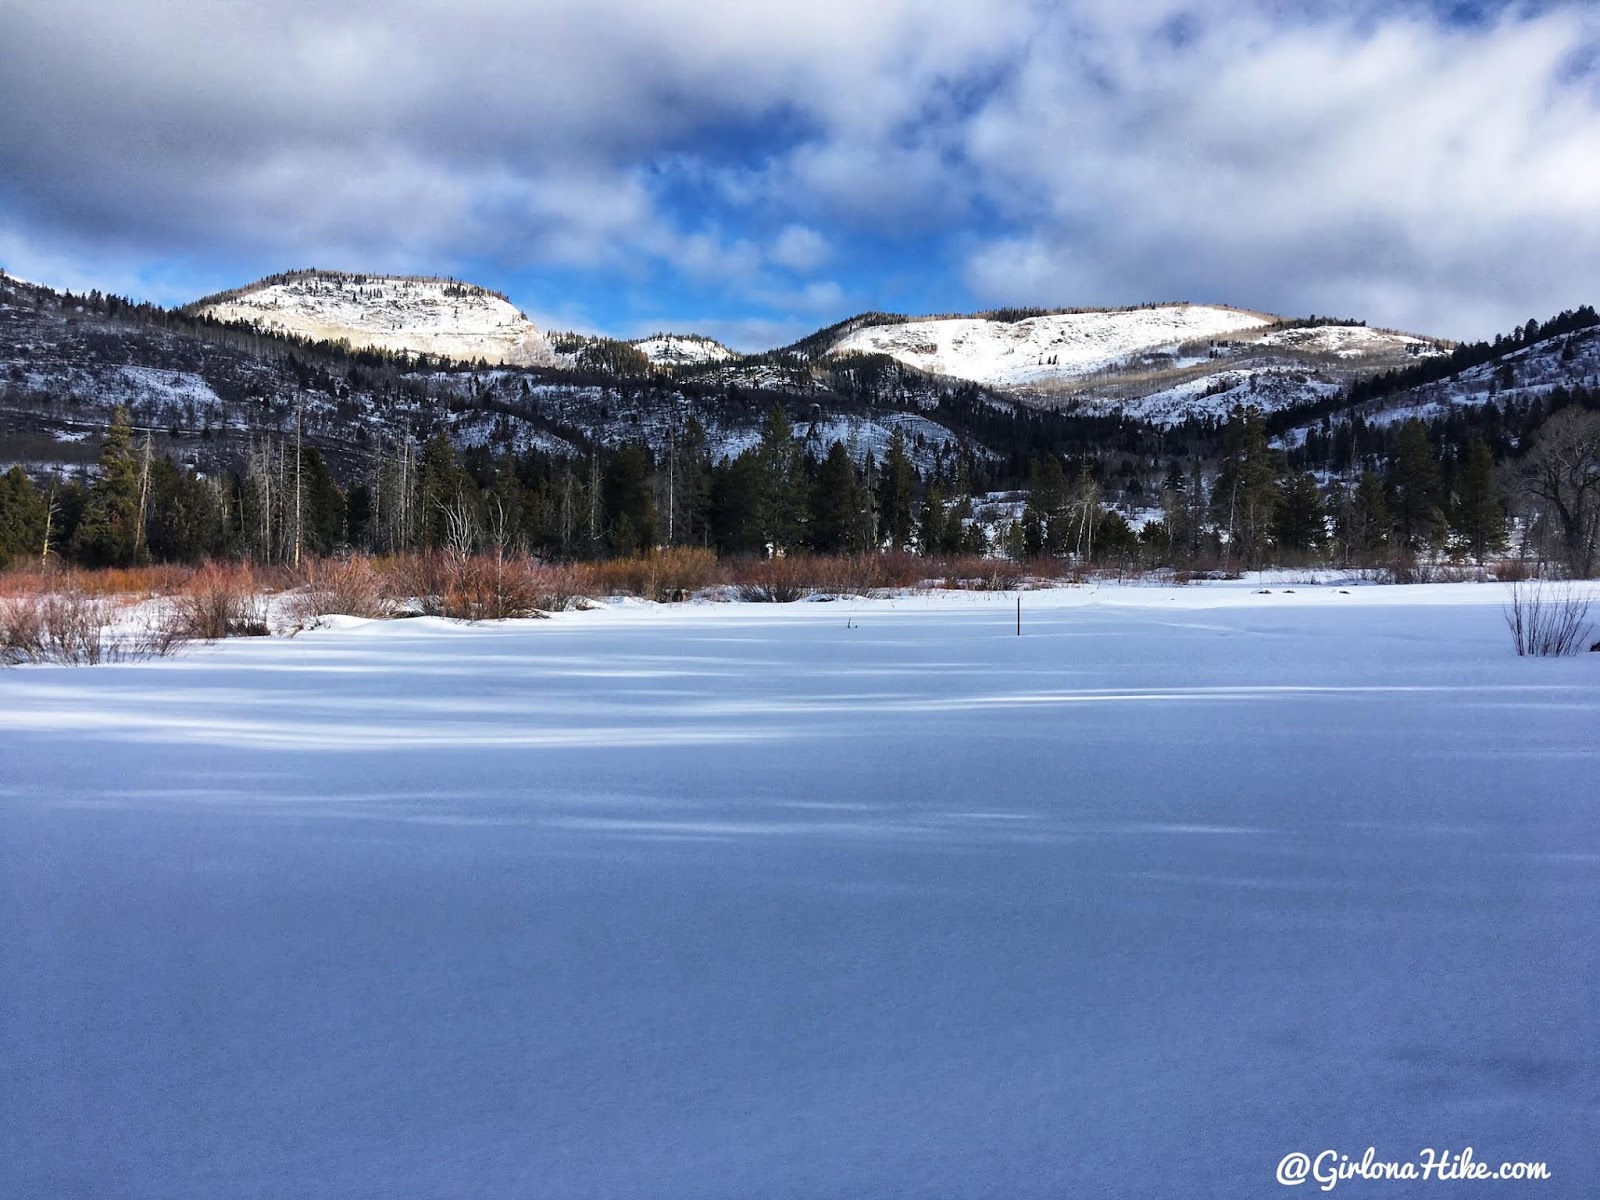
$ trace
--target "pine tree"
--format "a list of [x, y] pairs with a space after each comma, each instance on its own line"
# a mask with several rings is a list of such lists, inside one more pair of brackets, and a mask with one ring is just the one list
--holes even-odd
[[1060, 460], [1053, 455], [1040, 460], [1036, 459], [1031, 466], [1027, 501], [1023, 516], [1024, 541], [1029, 555], [1061, 554], [1069, 543], [1071, 528], [1069, 496], [1065, 476]]
[[903, 432], [898, 426], [893, 430], [879, 480], [878, 495], [879, 517], [878, 538], [892, 549], [903, 549], [910, 545], [915, 530], [914, 493], [916, 474], [906, 450], [906, 440]]
[[776, 551], [783, 551], [799, 544], [802, 533], [804, 461], [797, 444], [792, 423], [781, 405], [774, 404], [768, 412], [763, 428], [762, 438], [756, 452], [760, 470], [759, 521], [766, 540]]
[[762, 521], [762, 488], [764, 472], [757, 451], [751, 450], [715, 467], [712, 473], [709, 521], [712, 541], [719, 553], [731, 555], [757, 555], [765, 553], [768, 544]]
[[101, 450], [98, 473], [89, 490], [82, 518], [74, 535], [73, 553], [78, 560], [90, 566], [124, 566], [134, 562], [139, 542], [142, 516], [140, 504], [141, 492], [140, 459], [132, 444], [131, 418], [126, 407], [117, 406]]
[[602, 502], [608, 546], [612, 554], [623, 557], [654, 548], [657, 540], [657, 512], [651, 487], [651, 465], [647, 449], [641, 444], [633, 443], [620, 448], [607, 465], [602, 480]]
[[49, 500], [39, 493], [21, 467], [13, 466], [0, 479], [0, 568], [16, 563], [31, 562], [37, 563], [43, 553]]
[[859, 552], [865, 549], [863, 534], [867, 512], [866, 495], [857, 478], [855, 467], [842, 442], [834, 440], [812, 483], [808, 534], [811, 547], [821, 553]]
[[1383, 482], [1375, 473], [1365, 471], [1348, 499], [1340, 530], [1347, 561], [1369, 566], [1381, 561], [1388, 549], [1393, 523]]
[[301, 450], [300, 485], [302, 508], [302, 541], [305, 552], [327, 555], [346, 542], [345, 499], [317, 450], [307, 445]]
[[1411, 552], [1427, 551], [1436, 547], [1443, 539], [1447, 528], [1442, 505], [1442, 487], [1437, 459], [1422, 421], [1410, 417], [1401, 427], [1391, 481], [1394, 496], [1393, 517], [1402, 548]]
[[1481, 565], [1489, 554], [1504, 550], [1507, 541], [1505, 513], [1495, 487], [1493, 456], [1485, 440], [1478, 438], [1473, 441], [1460, 473], [1454, 524], [1475, 560]]
[[150, 471], [150, 501], [147, 528], [147, 546], [152, 557], [158, 562], [193, 562], [224, 553], [227, 549], [225, 525], [220, 491], [215, 484], [179, 468], [166, 456], [153, 459]]
[[475, 482], [460, 463], [453, 445], [442, 430], [429, 440], [422, 453], [419, 489], [420, 513], [420, 544], [425, 549], [448, 547], [458, 553], [468, 553], [475, 545], [480, 522], [478, 489]]
[[1278, 481], [1279, 457], [1269, 447], [1265, 423], [1259, 408], [1235, 406], [1224, 434], [1225, 449], [1218, 478], [1212, 495], [1213, 518], [1217, 525], [1227, 531], [1229, 556], [1245, 567], [1257, 566], [1267, 558], [1275, 518], [1282, 498]]
[[667, 538], [669, 544], [705, 546], [710, 544], [710, 510], [712, 486], [712, 463], [705, 429], [691, 416], [672, 444], [668, 470], [671, 476], [667, 509], [670, 529]]
[[1319, 556], [1326, 537], [1326, 515], [1322, 497], [1314, 476], [1307, 472], [1296, 472], [1289, 477], [1282, 490], [1283, 498], [1275, 519], [1275, 535], [1279, 552], [1284, 562], [1300, 562]]

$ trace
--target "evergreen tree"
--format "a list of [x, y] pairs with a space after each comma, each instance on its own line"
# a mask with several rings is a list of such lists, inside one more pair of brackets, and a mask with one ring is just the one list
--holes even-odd
[[1224, 453], [1212, 500], [1214, 522], [1227, 532], [1229, 556], [1245, 567], [1254, 567], [1266, 560], [1281, 495], [1278, 479], [1280, 458], [1269, 447], [1265, 423], [1259, 408], [1235, 405], [1224, 433]]
[[808, 534], [811, 547], [818, 552], [831, 554], [860, 552], [866, 549], [869, 538], [865, 535], [870, 517], [865, 491], [858, 480], [854, 464], [841, 441], [834, 440], [812, 483]]
[[302, 545], [305, 552], [327, 555], [346, 542], [345, 516], [346, 512], [345, 499], [320, 455], [314, 448], [307, 446], [301, 449], [301, 465]]
[[10, 565], [31, 562], [36, 565], [42, 555], [49, 501], [39, 493], [21, 467], [13, 466], [0, 479], [0, 568]]
[[1348, 497], [1346, 510], [1341, 521], [1340, 534], [1347, 561], [1368, 565], [1381, 561], [1388, 549], [1393, 523], [1383, 482], [1374, 472], [1364, 472], [1354, 490]]
[[372, 540], [372, 494], [368, 484], [359, 481], [352, 484], [345, 494], [345, 508], [344, 521], [347, 537], [351, 546], [374, 550]]
[[756, 453], [760, 470], [759, 521], [766, 541], [779, 552], [798, 545], [801, 539], [804, 507], [804, 460], [795, 437], [792, 423], [782, 406], [774, 404], [768, 412], [763, 428], [762, 438]]
[[765, 554], [768, 542], [762, 522], [762, 503], [763, 469], [757, 451], [751, 450], [713, 468], [710, 510], [711, 539], [719, 553], [742, 556]]
[[1396, 529], [1402, 548], [1411, 552], [1427, 551], [1436, 547], [1442, 540], [1446, 531], [1439, 466], [1425, 426], [1414, 416], [1401, 426], [1391, 480], [1394, 503], [1392, 508]]
[[1505, 513], [1495, 487], [1493, 455], [1488, 445], [1482, 438], [1475, 438], [1460, 473], [1455, 514], [1455, 525], [1474, 559], [1481, 565], [1489, 554], [1503, 550], [1506, 544], [1506, 526]]
[[1092, 558], [1095, 563], [1111, 563], [1129, 566], [1136, 564], [1139, 551], [1139, 539], [1127, 521], [1120, 513], [1113, 510], [1100, 510], [1092, 543]]
[[651, 486], [651, 465], [647, 449], [641, 444], [633, 443], [620, 448], [607, 464], [602, 483], [602, 501], [608, 545], [611, 553], [618, 556], [634, 555], [653, 548], [657, 541], [657, 513]]
[[670, 526], [666, 540], [671, 544], [705, 546], [710, 544], [710, 515], [712, 484], [712, 463], [706, 431], [695, 418], [690, 417], [670, 449], [668, 464], [668, 495], [665, 507]]
[[150, 555], [158, 562], [193, 562], [224, 554], [228, 548], [220, 491], [215, 485], [179, 468], [166, 457], [153, 459], [150, 472], [149, 511], [147, 523], [147, 544]]
[[464, 553], [474, 548], [479, 527], [478, 492], [476, 484], [461, 464], [454, 448], [442, 429], [427, 442], [422, 455], [420, 474], [420, 543], [423, 549], [448, 548]]
[[73, 555], [88, 566], [124, 566], [134, 562], [141, 537], [141, 474], [139, 457], [133, 445], [130, 415], [125, 407], [117, 406], [101, 450], [98, 473], [88, 491], [82, 517], [73, 539]]
[[904, 549], [911, 544], [915, 525], [914, 493], [916, 474], [906, 449], [906, 440], [902, 429], [897, 426], [893, 430], [879, 479], [878, 494], [878, 538], [892, 549]]
[[933, 556], [941, 553], [946, 541], [946, 501], [942, 486], [936, 479], [925, 489], [916, 538], [918, 551], [924, 555]]
[[1281, 560], [1287, 562], [1302, 562], [1319, 556], [1326, 537], [1326, 515], [1322, 497], [1314, 476], [1307, 472], [1296, 472], [1289, 477], [1282, 490], [1283, 498], [1275, 519], [1275, 535]]
[[1071, 529], [1067, 483], [1060, 460], [1053, 455], [1042, 459], [1035, 459], [1031, 465], [1027, 501], [1023, 516], [1024, 541], [1028, 554], [1033, 555], [1062, 553], [1069, 544]]

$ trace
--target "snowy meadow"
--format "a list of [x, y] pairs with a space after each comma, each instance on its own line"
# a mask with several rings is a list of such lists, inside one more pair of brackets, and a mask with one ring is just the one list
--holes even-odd
[[[622, 604], [530, 622], [342, 621], [289, 638], [229, 641], [158, 661], [0, 672], [0, 1196], [1229, 1197], [1278, 1194], [1274, 1168], [1292, 1150], [1411, 1159], [1425, 1146], [1549, 1164], [1548, 1183], [1478, 1183], [1471, 1195], [1580, 1196], [1600, 1173], [1600, 654], [1527, 660], [1512, 653], [1498, 585], [1083, 587], [1025, 593], [1019, 637], [1014, 593], [955, 593], [804, 604]], [[1454, 1195], [1436, 1183], [1352, 1183], [1348, 1195]]]

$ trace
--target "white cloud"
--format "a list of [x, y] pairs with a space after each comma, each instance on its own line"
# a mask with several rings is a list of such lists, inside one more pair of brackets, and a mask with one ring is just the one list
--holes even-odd
[[827, 239], [814, 229], [801, 225], [790, 225], [783, 229], [774, 242], [768, 256], [774, 263], [802, 274], [810, 273], [829, 259], [831, 250]]
[[[895, 247], [871, 257], [891, 272], [964, 247], [965, 285], [979, 303], [1115, 303], [1187, 296], [1295, 311], [1341, 311], [1425, 330], [1477, 334], [1594, 297], [1600, 273], [1600, 105], [1592, 72], [1600, 19], [1579, 0], [1460, 27], [1422, 0], [1359, 0], [1334, 12], [1309, 0], [1246, 0], [1225, 7], [1186, 0], [888, 0], [865, 6], [850, 0], [486, 0], [468, 5], [402, 0], [369, 10], [330, 0], [204, 7], [156, 0], [11, 0], [0, 53], [0, 231], [14, 261], [59, 261], [65, 279], [108, 257], [137, 279], [146, 263], [209, 260], [449, 271], [466, 262], [587, 270], [638, 282], [662, 272], [783, 313], [820, 312], [870, 290], [834, 247], [876, 237]], [[961, 293], [955, 283], [922, 307], [948, 307]], [[839, 283], [794, 284], [826, 265]]]
[[1296, 311], [1347, 311], [1387, 323], [1477, 335], [1591, 297], [1600, 257], [1600, 233], [1590, 215], [1600, 209], [1600, 116], [1592, 84], [1568, 73], [1574, 55], [1595, 34], [1592, 19], [1566, 9], [1477, 28], [1444, 28], [1415, 14], [1359, 24], [1328, 20], [1286, 26], [1258, 18], [1202, 26], [1184, 46], [1154, 44], [1134, 31], [1107, 29], [1079, 73], [1061, 70], [1059, 47], [1037, 48], [1010, 88], [970, 124], [968, 148], [988, 193], [1021, 231], [974, 248], [967, 278], [980, 297], [1005, 302], [1114, 303], [1184, 296]]

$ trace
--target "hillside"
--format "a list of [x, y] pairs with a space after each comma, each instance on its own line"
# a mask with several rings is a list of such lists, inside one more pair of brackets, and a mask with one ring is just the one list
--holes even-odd
[[696, 335], [656, 334], [647, 338], [637, 339], [630, 343], [652, 363], [661, 366], [697, 365], [726, 362], [739, 357], [735, 352], [713, 339]]
[[[819, 455], [838, 437], [858, 460], [881, 453], [895, 427], [904, 430], [918, 466], [929, 469], [941, 455], [994, 453], [937, 411], [942, 391], [919, 378], [864, 381], [851, 372], [826, 375], [802, 399], [789, 392], [651, 376], [608, 366], [624, 357], [648, 364], [638, 346], [586, 338], [545, 365], [505, 365], [485, 370], [425, 363], [294, 341], [266, 326], [215, 325], [193, 310], [172, 312], [97, 294], [74, 296], [0, 274], [0, 471], [17, 464], [38, 477], [88, 469], [115, 406], [129, 407], [137, 431], [152, 433], [157, 450], [205, 473], [234, 469], [257, 445], [290, 436], [298, 426], [343, 477], [356, 477], [401, 440], [421, 442], [441, 430], [462, 448], [573, 457], [639, 440], [660, 451], [691, 419], [701, 425], [716, 456], [735, 454], [756, 441], [763, 417], [775, 401], [785, 403]], [[711, 354], [721, 348], [705, 339], [663, 338]], [[624, 348], [628, 356], [601, 354], [607, 348]]]
[[[342, 478], [357, 478], [400, 446], [444, 432], [462, 449], [572, 458], [639, 441], [661, 456], [693, 420], [714, 457], [724, 459], [754, 445], [768, 409], [781, 403], [815, 458], [838, 438], [858, 463], [883, 457], [893, 430], [901, 430], [919, 472], [961, 470], [970, 486], [1007, 490], [1026, 482], [1033, 459], [1085, 457], [1118, 464], [1124, 483], [1166, 470], [1155, 455], [1205, 459], [1217, 452], [1219, 426], [1238, 403], [1264, 409], [1284, 445], [1321, 455], [1342, 426], [1387, 427], [1406, 415], [1431, 418], [1493, 404], [1518, 411], [1497, 435], [1497, 454], [1515, 450], [1514, 434], [1532, 430], [1562, 389], [1600, 383], [1600, 335], [1588, 310], [1524, 328], [1510, 341], [1458, 346], [1331, 319], [1284, 320], [1232, 309], [1174, 304], [1116, 311], [916, 318], [867, 313], [768, 354], [739, 356], [707, 338], [665, 333], [631, 342], [581, 335], [540, 335], [546, 354], [539, 363], [484, 367], [352, 348], [326, 340], [334, 324], [302, 325], [301, 341], [267, 320], [220, 325], [212, 316], [293, 293], [295, 311], [352, 312], [368, 327], [457, 304], [486, 312], [506, 301], [471, 285], [352, 276], [285, 276], [175, 312], [102, 295], [72, 296], [0, 275], [0, 469], [17, 463], [39, 478], [89, 467], [114, 406], [125, 405], [159, 451], [203, 473], [233, 470], [258, 447], [301, 431]], [[1382, 454], [1386, 443], [1358, 433], [1364, 454]], [[389, 332], [412, 345], [427, 344], [403, 327]], [[968, 377], [1033, 381], [988, 385]]]
[[554, 359], [547, 337], [504, 297], [477, 286], [446, 279], [346, 274], [312, 270], [275, 276], [244, 288], [201, 300], [188, 308], [191, 313], [224, 322], [240, 322], [269, 331], [317, 341], [346, 342], [352, 347], [425, 355], [453, 361], [525, 365], [548, 364]]
[[1136, 356], [1269, 325], [1271, 318], [1239, 310], [1199, 305], [1165, 305], [1131, 310], [1052, 314], [1013, 320], [990, 318], [948, 318], [869, 326], [847, 334], [831, 345], [829, 354], [885, 354], [920, 371], [1004, 389], [1049, 386], [1125, 363]]

